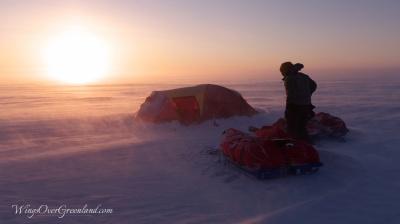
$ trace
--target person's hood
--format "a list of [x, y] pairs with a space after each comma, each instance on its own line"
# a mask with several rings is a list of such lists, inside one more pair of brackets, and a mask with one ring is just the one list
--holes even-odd
[[299, 72], [303, 67], [304, 69], [304, 65], [300, 63], [297, 63], [293, 65], [290, 69], [290, 74], [295, 74]]

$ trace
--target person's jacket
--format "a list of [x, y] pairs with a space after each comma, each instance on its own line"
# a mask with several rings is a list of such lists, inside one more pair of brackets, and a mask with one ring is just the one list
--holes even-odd
[[311, 102], [311, 97], [312, 93], [316, 90], [317, 86], [316, 82], [312, 80], [309, 76], [299, 72], [295, 71], [293, 72], [292, 72], [284, 78], [284, 82], [286, 93], [286, 103], [288, 104], [301, 105], [312, 105]]

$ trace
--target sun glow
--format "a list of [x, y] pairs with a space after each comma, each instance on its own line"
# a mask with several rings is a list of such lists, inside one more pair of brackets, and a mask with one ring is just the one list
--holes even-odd
[[76, 84], [84, 84], [100, 80], [102, 78], [108, 75], [111, 59], [111, 53], [108, 44], [101, 38], [81, 27], [74, 26], [76, 27], [70, 27], [64, 32], [54, 37], [48, 44], [45, 50], [44, 59], [47, 72], [51, 78], [65, 83]]

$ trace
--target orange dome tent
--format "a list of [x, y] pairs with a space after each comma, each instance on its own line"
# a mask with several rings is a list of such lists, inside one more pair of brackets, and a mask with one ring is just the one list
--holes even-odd
[[194, 86], [162, 91], [153, 91], [150, 96], [146, 98], [145, 102], [141, 106], [136, 116], [139, 119], [152, 122], [163, 122], [177, 120], [186, 125], [200, 123], [206, 120], [222, 118], [226, 118], [234, 116], [250, 116], [258, 113], [253, 107], [248, 104], [241, 94], [236, 91], [218, 85], [208, 84]]

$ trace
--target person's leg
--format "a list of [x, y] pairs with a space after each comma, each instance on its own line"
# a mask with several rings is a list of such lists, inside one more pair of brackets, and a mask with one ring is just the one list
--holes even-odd
[[285, 117], [287, 124], [287, 132], [294, 137], [297, 138], [299, 137], [297, 132], [298, 126], [298, 119], [297, 106], [295, 105], [286, 105], [285, 116]]
[[298, 118], [296, 126], [298, 137], [301, 140], [307, 141], [307, 142], [311, 143], [311, 141], [306, 127], [310, 117], [311, 107], [309, 106], [299, 106], [298, 111], [297, 109], [298, 114]]

